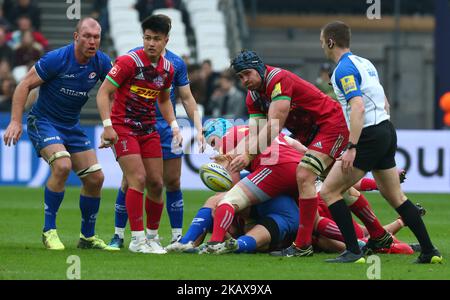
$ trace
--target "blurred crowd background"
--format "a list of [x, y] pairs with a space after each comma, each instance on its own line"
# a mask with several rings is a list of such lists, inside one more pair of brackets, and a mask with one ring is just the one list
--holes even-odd
[[[139, 38], [124, 43], [123, 34], [130, 35], [125, 27], [129, 24], [136, 24], [151, 13], [167, 13], [173, 20], [173, 32], [167, 48], [183, 57], [187, 65], [191, 88], [204, 116], [232, 118], [246, 118], [247, 114], [244, 101], [246, 93], [233, 72], [228, 69], [230, 59], [242, 49], [254, 49], [266, 63], [288, 69], [316, 85], [328, 95], [335, 97], [328, 81], [335, 65], [325, 59], [319, 41], [320, 28], [329, 21], [338, 19], [348, 23], [352, 28], [352, 51], [373, 61], [376, 66], [392, 107], [391, 117], [398, 129], [437, 129], [450, 128], [450, 93], [449, 62], [450, 40], [443, 25], [450, 25], [450, 3], [445, 0], [377, 0], [370, 4], [365, 0], [279, 0], [275, 1], [263, 0], [83, 0], [67, 4], [65, 0], [0, 0], [0, 111], [9, 112], [14, 89], [30, 67], [46, 52], [72, 42], [76, 20], [69, 17], [78, 8], [81, 17], [91, 16], [97, 19], [103, 27], [101, 49], [110, 55], [112, 59], [143, 43]], [[83, 110], [82, 124], [97, 124], [99, 120], [95, 100], [96, 88], [90, 95], [91, 99]], [[178, 116], [183, 116], [184, 111], [180, 103], [177, 108]], [[127, 29], [139, 33], [139, 26]]]

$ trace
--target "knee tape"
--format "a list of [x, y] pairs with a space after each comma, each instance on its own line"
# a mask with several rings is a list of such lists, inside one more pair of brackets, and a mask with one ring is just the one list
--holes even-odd
[[301, 166], [306, 168], [312, 171], [312, 172], [318, 176], [325, 172], [326, 167], [325, 163], [319, 158], [309, 153], [306, 153], [303, 157], [300, 163]]
[[85, 177], [92, 173], [99, 171], [102, 169], [101, 165], [97, 163], [87, 168], [83, 169], [79, 171], [77, 171], [77, 176], [79, 176], [81, 178]]
[[71, 157], [70, 153], [66, 151], [60, 151], [53, 153], [47, 161], [50, 166], [51, 166], [53, 162], [57, 159], [65, 157]]
[[222, 204], [226, 203], [230, 205], [237, 206], [237, 211], [241, 210], [249, 206], [250, 205], [250, 201], [248, 197], [242, 189], [237, 185], [235, 185], [231, 190], [226, 193], [224, 197], [220, 202], [220, 204]]
[[353, 194], [349, 191], [352, 189], [348, 189], [343, 195], [343, 198], [347, 206], [350, 206], [358, 200], [359, 196], [360, 195], [351, 195]]

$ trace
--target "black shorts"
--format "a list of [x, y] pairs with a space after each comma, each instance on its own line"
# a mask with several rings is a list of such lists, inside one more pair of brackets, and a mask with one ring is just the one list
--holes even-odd
[[353, 166], [367, 172], [374, 170], [383, 170], [392, 168], [396, 166], [395, 160], [395, 156], [397, 148], [397, 137], [395, 129], [392, 123], [388, 119], [376, 125], [363, 128], [361, 135], [356, 148], [356, 157]]

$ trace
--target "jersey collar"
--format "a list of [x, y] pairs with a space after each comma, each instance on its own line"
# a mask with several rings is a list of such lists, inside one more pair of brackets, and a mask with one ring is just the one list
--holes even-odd
[[351, 51], [344, 53], [339, 60], [338, 64], [340, 62], [345, 58], [351, 55], [353, 55]]

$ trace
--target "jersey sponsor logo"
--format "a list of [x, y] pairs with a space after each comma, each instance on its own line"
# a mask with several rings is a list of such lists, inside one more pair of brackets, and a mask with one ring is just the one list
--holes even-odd
[[281, 84], [279, 81], [274, 87], [274, 88], [271, 94], [271, 99], [273, 99], [282, 93]]
[[121, 70], [120, 66], [116, 65], [115, 64], [111, 70], [110, 70], [109, 74], [112, 76], [117, 76], [117, 75], [120, 71]]
[[155, 99], [158, 95], [160, 92], [161, 91], [145, 88], [134, 85], [133, 84], [130, 88], [130, 91], [135, 94], [141, 97], [148, 99]]
[[344, 93], [347, 94], [353, 91], [357, 91], [357, 87], [355, 79], [353, 75], [349, 75], [340, 79], [343, 89]]
[[89, 79], [92, 79], [96, 77], [96, 73], [95, 72], [91, 72], [89, 75]]
[[69, 96], [83, 97], [87, 97], [87, 92], [77, 91], [65, 88], [61, 88], [60, 91], [61, 92]]
[[76, 76], [76, 74], [65, 74], [60, 78], [75, 78]]

